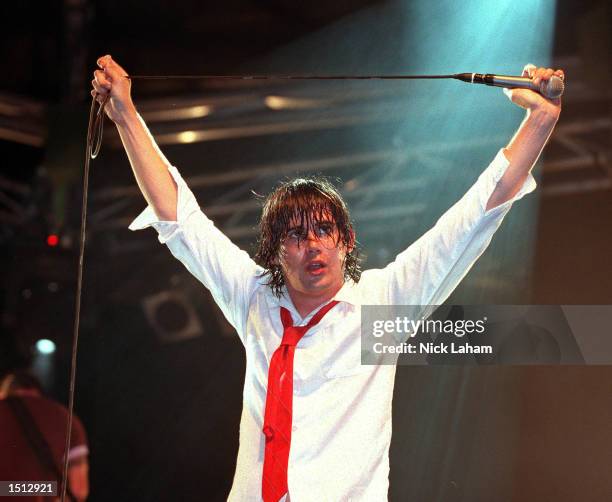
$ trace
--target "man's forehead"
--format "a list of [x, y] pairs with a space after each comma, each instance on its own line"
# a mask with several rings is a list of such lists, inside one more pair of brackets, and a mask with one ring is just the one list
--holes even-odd
[[325, 210], [321, 211], [314, 211], [306, 213], [296, 213], [290, 218], [289, 223], [289, 227], [298, 227], [304, 224], [312, 223], [327, 222], [333, 222], [333, 216], [329, 210]]

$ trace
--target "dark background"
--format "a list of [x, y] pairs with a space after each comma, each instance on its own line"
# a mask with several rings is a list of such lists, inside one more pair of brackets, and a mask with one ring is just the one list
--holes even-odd
[[[335, 63], [322, 52], [300, 59], [270, 57], [277, 50], [362, 12], [380, 13], [391, 2], [364, 0], [294, 2], [290, 0], [148, 1], [6, 1], [1, 8], [2, 28], [0, 102], [1, 191], [0, 270], [3, 276], [1, 351], [3, 370], [36, 360], [33, 343], [44, 335], [58, 345], [44, 383], [52, 396], [66, 402], [77, 260], [82, 163], [88, 106], [88, 86], [97, 56], [110, 53], [130, 71], [140, 74], [233, 74], [277, 72], [394, 72], [394, 63], [371, 56], [362, 65]], [[102, 154], [92, 165], [90, 211], [83, 296], [76, 409], [88, 432], [91, 452], [91, 500], [225, 500], [231, 484], [236, 457], [244, 366], [243, 350], [205, 292], [157, 242], [152, 232], [129, 233], [125, 227], [144, 205], [134, 186], [126, 159], [108, 122]], [[610, 367], [540, 367], [398, 368], [394, 405], [390, 500], [594, 500], [612, 500], [609, 472], [612, 448], [612, 372]], [[611, 132], [609, 8], [602, 2], [574, 2], [558, 1], [552, 64], [568, 69], [568, 89], [561, 122], [569, 127], [551, 139], [541, 168], [540, 197], [512, 210], [517, 213], [453, 298], [459, 303], [612, 304], [612, 251]], [[133, 92], [144, 113], [173, 112], [204, 97], [220, 110], [205, 123], [224, 132], [235, 127], [230, 138], [185, 146], [169, 139], [163, 150], [193, 182], [205, 176], [196, 191], [199, 201], [214, 201], [216, 220], [242, 246], [252, 249], [257, 208], [241, 212], [251, 189], [265, 193], [279, 176], [261, 173], [256, 167], [277, 166], [308, 143], [316, 144], [319, 157], [367, 153], [369, 144], [351, 139], [364, 132], [358, 122], [322, 130], [308, 127], [313, 119], [308, 110], [287, 113], [285, 123], [307, 124], [303, 133], [250, 136], [245, 124], [275, 125], [254, 104], [253, 96], [280, 94], [287, 88], [279, 83], [162, 80], [136, 82]], [[407, 240], [377, 220], [356, 219], [368, 266], [385, 264]], [[531, 266], [496, 271], [497, 289], [487, 290], [482, 280], [496, 261], [515, 264], [506, 250], [510, 245], [533, 256]], [[417, 238], [452, 200], [441, 194], [429, 201], [434, 211], [410, 222], [409, 235]], [[169, 137], [193, 128], [192, 121], [152, 120], [154, 133]], [[325, 171], [346, 181], [368, 173], [340, 167]], [[532, 218], [536, 234], [532, 240], [520, 234], [520, 218]], [[490, 155], [465, 149], [458, 158], [485, 160]], [[364, 212], [389, 211], [401, 198], [386, 206], [364, 205]], [[61, 244], [52, 248], [45, 243], [48, 234], [57, 234]], [[302, 88], [305, 97], [319, 96], [319, 88]], [[470, 181], [457, 180], [459, 194]], [[374, 36], [382, 37], [384, 32], [373, 24]]]

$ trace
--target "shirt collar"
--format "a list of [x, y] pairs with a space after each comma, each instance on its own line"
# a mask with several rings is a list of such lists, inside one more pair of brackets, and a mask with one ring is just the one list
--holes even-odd
[[[356, 306], [359, 304], [357, 283], [349, 279], [348, 281], [345, 281], [342, 287], [330, 301], [334, 300]], [[281, 306], [295, 310], [286, 288], [287, 287], [283, 285], [280, 298], [275, 295], [270, 287], [267, 287], [268, 305], [272, 308]]]
[[357, 283], [350, 279], [344, 282], [343, 286], [341, 288], [336, 294], [333, 299], [338, 301], [347, 303], [353, 306], [357, 306], [359, 303]]

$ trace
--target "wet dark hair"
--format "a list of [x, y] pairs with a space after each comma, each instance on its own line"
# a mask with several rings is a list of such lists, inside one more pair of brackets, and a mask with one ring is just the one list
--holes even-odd
[[354, 238], [354, 232], [348, 209], [340, 194], [330, 181], [323, 177], [296, 178], [298, 179], [283, 182], [265, 199], [259, 226], [259, 237], [255, 259], [264, 269], [262, 276], [268, 276], [268, 285], [279, 298], [285, 282], [280, 265], [274, 262], [280, 258], [281, 246], [289, 231], [292, 220], [296, 219], [307, 234], [316, 223], [330, 217], [338, 231], [338, 241], [336, 245], [341, 244], [347, 248], [354, 247], [346, 256], [343, 265], [345, 280], [359, 281], [361, 273], [359, 253]]

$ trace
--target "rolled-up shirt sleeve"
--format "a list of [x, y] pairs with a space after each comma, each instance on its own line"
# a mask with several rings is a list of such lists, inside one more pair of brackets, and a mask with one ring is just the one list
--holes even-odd
[[177, 208], [177, 221], [163, 221], [159, 219], [150, 205], [129, 226], [130, 231], [152, 227], [157, 231], [160, 243], [167, 245], [173, 255], [182, 262], [189, 271], [209, 289], [214, 299], [228, 320], [237, 331], [243, 341], [250, 297], [260, 282], [261, 270], [245, 251], [241, 250], [227, 238], [201, 210], [193, 194], [175, 167], [170, 165], [169, 171], [178, 187]]
[[[459, 201], [452, 206], [437, 222], [433, 227], [407, 249], [398, 255], [395, 260], [384, 269], [381, 279], [386, 283], [389, 304], [401, 304], [431, 306], [439, 305], [444, 302], [487, 248], [495, 232], [499, 227], [514, 202], [536, 188], [536, 182], [530, 172], [519, 192], [513, 198], [498, 206], [487, 211], [486, 206], [490, 197], [509, 164], [501, 149], [492, 162], [481, 174], [476, 182]], [[423, 315], [428, 315], [434, 308], [424, 309]]]
[[200, 210], [199, 206], [193, 194], [184, 181], [177, 169], [173, 166], [169, 166], [168, 170], [177, 185], [178, 192], [177, 201], [177, 221], [167, 221], [159, 220], [152, 206], [149, 206], [136, 217], [129, 226], [129, 229], [133, 231], [153, 227], [158, 233], [158, 238], [161, 244], [165, 244], [180, 229], [181, 225], [194, 213]]

